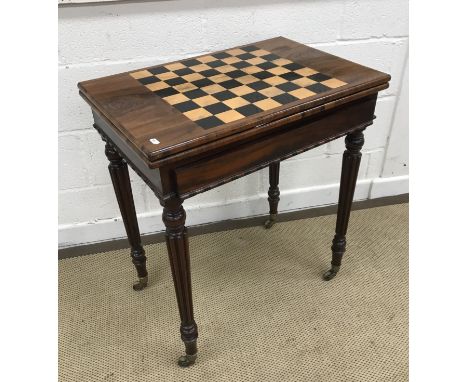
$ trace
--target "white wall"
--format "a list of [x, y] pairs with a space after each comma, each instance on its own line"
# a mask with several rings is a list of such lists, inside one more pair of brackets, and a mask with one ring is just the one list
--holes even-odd
[[[113, 2], [75, 6], [59, 6], [59, 241], [60, 247], [123, 237], [124, 231], [108, 174], [103, 144], [93, 127], [90, 109], [79, 96], [76, 84], [80, 81], [222, 49], [280, 35], [391, 74], [391, 86], [379, 95], [376, 112], [377, 120], [367, 131], [355, 200], [408, 193], [408, 83], [407, 63], [408, 41], [408, 0], [327, 0], [305, 1], [281, 0], [169, 0], [171, 1]], [[282, 162], [280, 174], [280, 211], [337, 203], [340, 165], [344, 144], [342, 139]], [[260, 171], [185, 201], [188, 225], [267, 213], [268, 170]], [[132, 173], [133, 190], [142, 233], [148, 233], [162, 230], [161, 209], [156, 198], [142, 181]]]

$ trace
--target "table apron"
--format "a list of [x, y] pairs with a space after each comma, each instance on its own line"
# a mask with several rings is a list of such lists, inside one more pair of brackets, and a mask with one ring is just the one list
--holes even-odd
[[285, 159], [343, 136], [351, 131], [371, 125], [373, 120], [376, 101], [376, 95], [372, 95], [309, 119], [285, 126], [274, 133], [227, 149], [175, 167], [172, 169], [177, 193], [184, 199], [233, 180], [267, 166], [273, 162]]

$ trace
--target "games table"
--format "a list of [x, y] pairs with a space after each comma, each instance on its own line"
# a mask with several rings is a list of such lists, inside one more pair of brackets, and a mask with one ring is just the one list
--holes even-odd
[[346, 244], [346, 234], [364, 140], [363, 131], [373, 123], [377, 93], [388, 87], [388, 75], [282, 37], [278, 37], [222, 51], [79, 83], [80, 94], [91, 106], [95, 127], [105, 142], [105, 153], [109, 161], [109, 170], [131, 248], [131, 255], [139, 280], [132, 288], [139, 290], [146, 288], [148, 281], [145, 252], [142, 247], [127, 165], [131, 166], [153, 191], [163, 207], [163, 220], [166, 227], [166, 240], [181, 321], [180, 330], [186, 351], [179, 359], [179, 366], [189, 366], [196, 361], [198, 332], [193, 310], [189, 249], [183, 200], [268, 166], [270, 186], [268, 193], [270, 216], [264, 226], [269, 229], [275, 222], [279, 197], [279, 175], [280, 161], [346, 135], [340, 184], [336, 230], [332, 243], [332, 266], [324, 275], [325, 281], [335, 277], [340, 267]]

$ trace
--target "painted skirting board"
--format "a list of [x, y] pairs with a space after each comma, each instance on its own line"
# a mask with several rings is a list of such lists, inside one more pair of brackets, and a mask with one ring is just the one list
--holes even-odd
[[[187, 226], [204, 224], [231, 219], [235, 219], [267, 214], [268, 210], [267, 193], [247, 198], [233, 200], [226, 204], [216, 203], [207, 203], [195, 206], [186, 206]], [[59, 248], [63, 248], [117, 239], [125, 237], [125, 233], [122, 221], [119, 217], [95, 222], [63, 225], [59, 227]], [[313, 207], [336, 204], [338, 200], [339, 183], [321, 186], [282, 191], [280, 198], [279, 213]], [[358, 181], [355, 192], [354, 200], [363, 200], [408, 193], [408, 176], [399, 176], [399, 177], [368, 179]], [[159, 232], [165, 229], [161, 219], [161, 209], [153, 212], [138, 214], [140, 230], [143, 235]]]
[[389, 196], [401, 194], [405, 193], [409, 193], [409, 175], [404, 176], [388, 177], [381, 178], [377, 178], [373, 180], [371, 190], [370, 188], [369, 198], [371, 199]]

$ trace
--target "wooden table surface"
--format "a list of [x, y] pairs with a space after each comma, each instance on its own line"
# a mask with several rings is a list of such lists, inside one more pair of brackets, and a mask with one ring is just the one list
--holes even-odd
[[180, 153], [189, 150], [194, 154], [241, 139], [248, 139], [281, 125], [272, 123], [287, 118], [298, 119], [323, 110], [335, 107], [342, 102], [349, 102], [353, 97], [359, 98], [368, 93], [373, 93], [388, 86], [389, 75], [306, 46], [282, 37], [271, 39], [184, 60], [82, 82], [78, 85], [82, 96], [109, 123], [116, 129], [150, 168], [155, 168], [180, 157]]

